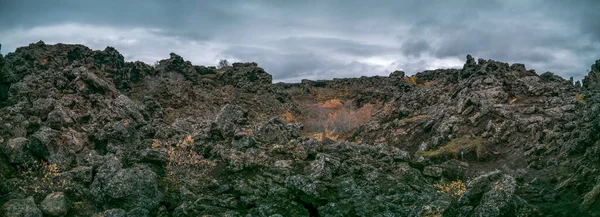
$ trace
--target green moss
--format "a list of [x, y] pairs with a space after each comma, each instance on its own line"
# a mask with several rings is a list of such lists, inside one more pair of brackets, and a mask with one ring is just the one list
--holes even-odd
[[484, 148], [484, 144], [483, 139], [479, 137], [471, 138], [467, 136], [463, 136], [452, 140], [443, 146], [436, 150], [425, 151], [421, 151], [417, 152], [419, 155], [428, 157], [437, 158], [449, 156], [458, 156], [462, 152], [467, 153], [475, 151], [478, 153]]

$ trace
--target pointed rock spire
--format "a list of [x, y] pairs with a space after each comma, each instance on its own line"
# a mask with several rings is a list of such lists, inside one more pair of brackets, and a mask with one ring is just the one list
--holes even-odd
[[589, 72], [587, 76], [584, 77], [583, 82], [583, 87], [589, 89], [596, 89], [600, 90], [600, 59], [598, 59], [591, 67], [591, 71]]

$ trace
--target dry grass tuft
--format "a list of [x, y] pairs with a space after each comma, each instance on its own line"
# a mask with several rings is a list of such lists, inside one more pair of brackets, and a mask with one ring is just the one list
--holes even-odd
[[26, 194], [29, 195], [33, 195], [37, 198], [43, 197], [50, 193], [58, 191], [64, 191], [67, 185], [67, 180], [60, 176], [60, 172], [56, 164], [51, 164], [45, 161], [35, 161], [31, 164], [26, 166], [18, 166], [19, 175], [22, 179], [17, 180], [19, 188]]
[[577, 101], [582, 103], [586, 103], [585, 95], [583, 94], [578, 94], [577, 93], [576, 98]]
[[444, 193], [449, 194], [453, 197], [455, 198], [459, 198], [465, 193], [466, 189], [466, 185], [461, 180], [457, 180], [449, 183], [441, 184], [433, 184], [433, 187], [436, 188], [438, 193]]
[[455, 158], [459, 156], [463, 151], [465, 155], [466, 154], [472, 152], [476, 152], [478, 158], [484, 157], [482, 156], [485, 155], [485, 151], [484, 142], [482, 138], [478, 137], [473, 139], [467, 136], [462, 137], [458, 138], [452, 140], [445, 145], [436, 150], [424, 151], [419, 151], [418, 154], [422, 156], [437, 158], [446, 157], [450, 156]]
[[417, 116], [408, 117], [403, 119], [404, 122], [407, 123], [416, 121], [424, 119], [430, 116], [428, 115], [415, 115]]
[[327, 138], [334, 140], [343, 140], [357, 127], [361, 124], [368, 122], [371, 118], [375, 109], [373, 104], [366, 104], [356, 110], [349, 102], [345, 103], [337, 99], [333, 99], [322, 103], [311, 106], [307, 109], [307, 113], [302, 121], [304, 125], [305, 132], [318, 136], [314, 138], [320, 139]]
[[341, 100], [337, 99], [332, 99], [325, 101], [326, 102], [316, 104], [315, 106], [320, 108], [335, 109], [342, 105], [342, 104]]
[[417, 84], [416, 77], [416, 75], [413, 75], [409, 77], [407, 76], [404, 77], [404, 81], [407, 83], [415, 85]]
[[187, 136], [184, 140], [180, 140], [177, 144], [173, 145], [162, 143], [158, 140], [153, 140], [152, 149], [159, 149], [166, 154], [168, 161], [166, 167], [166, 172], [170, 180], [174, 182], [184, 183], [189, 180], [207, 180], [207, 175], [216, 165], [213, 161], [204, 159], [204, 157], [193, 150], [194, 139], [190, 136]]
[[297, 121], [294, 115], [290, 112], [285, 112], [279, 116], [282, 118], [280, 119], [284, 120], [284, 121], [289, 123], [293, 123], [297, 122]]

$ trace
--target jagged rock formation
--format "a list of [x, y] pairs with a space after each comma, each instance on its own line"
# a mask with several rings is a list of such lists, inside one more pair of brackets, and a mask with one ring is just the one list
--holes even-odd
[[[600, 163], [600, 101], [598, 86], [600, 61], [596, 62], [581, 87], [549, 72], [539, 75], [520, 64], [510, 64], [468, 57], [463, 69], [431, 70], [408, 77], [400, 70], [387, 77], [366, 77], [325, 81], [303, 81], [298, 84], [272, 84], [272, 77], [254, 63], [236, 63], [221, 69], [194, 65], [175, 54], [153, 66], [138, 62], [125, 62], [123, 56], [113, 48], [95, 51], [81, 45], [47, 45], [39, 41], [0, 58], [0, 215], [55, 216], [403, 216], [600, 216], [600, 186], [597, 173]], [[302, 123], [292, 123], [284, 114], [304, 115], [303, 98], [320, 90], [334, 91], [320, 100], [339, 97], [358, 108], [376, 104], [369, 121], [361, 124], [345, 140], [307, 138]]]
[[598, 60], [591, 66], [591, 70], [589, 73], [583, 80], [583, 86], [591, 90], [597, 90], [600, 86], [600, 60]]

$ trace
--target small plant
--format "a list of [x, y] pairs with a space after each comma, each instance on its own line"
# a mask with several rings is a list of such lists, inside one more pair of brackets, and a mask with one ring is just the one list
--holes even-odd
[[466, 189], [466, 185], [461, 180], [457, 180], [449, 183], [439, 184], [433, 184], [433, 187], [436, 188], [438, 193], [444, 193], [448, 194], [457, 199], [465, 193]]
[[409, 77], [407, 76], [404, 77], [404, 81], [407, 83], [415, 85], [417, 84], [416, 77], [416, 75], [413, 75]]
[[286, 122], [290, 123], [294, 123], [297, 122], [296, 118], [294, 116], [291, 112], [284, 112], [284, 113], [280, 115], [281, 119], [285, 121]]
[[156, 149], [161, 147], [161, 144], [159, 140], [155, 139], [153, 139], [153, 142], [151, 146], [152, 149]]
[[375, 143], [383, 143], [387, 141], [388, 140], [384, 137], [382, 137], [380, 138], [375, 140]]
[[227, 60], [225, 59], [221, 59], [218, 64], [218, 68], [221, 69], [229, 66], [229, 64]]
[[576, 96], [576, 100], [579, 102], [584, 103], [586, 102], [585, 95], [583, 94], [577, 94]]
[[332, 131], [327, 131], [323, 133], [315, 133], [310, 136], [320, 142], [324, 141], [326, 138], [334, 141], [340, 139], [340, 136], [338, 135], [333, 135], [336, 133]]
[[173, 181], [182, 183], [188, 180], [203, 180], [211, 169], [216, 165], [213, 161], [205, 159], [202, 156], [192, 149], [194, 141], [191, 136], [187, 136], [184, 140], [180, 140], [176, 145], [170, 145], [164, 144], [157, 140], [153, 140], [152, 148], [155, 149], [161, 148], [166, 154], [168, 159], [166, 167], [166, 172], [169, 178]]
[[169, 124], [173, 124], [180, 116], [179, 111], [176, 110], [171, 107], [168, 107], [166, 112], [164, 116], [165, 118], [165, 120], [167, 120]]
[[52, 192], [62, 191], [66, 188], [67, 182], [64, 178], [60, 177], [60, 172], [56, 164], [50, 164], [45, 161], [36, 161], [26, 166], [18, 166], [19, 175], [22, 179], [18, 180], [18, 185], [21, 190], [26, 194], [32, 194], [38, 197], [42, 197]]

